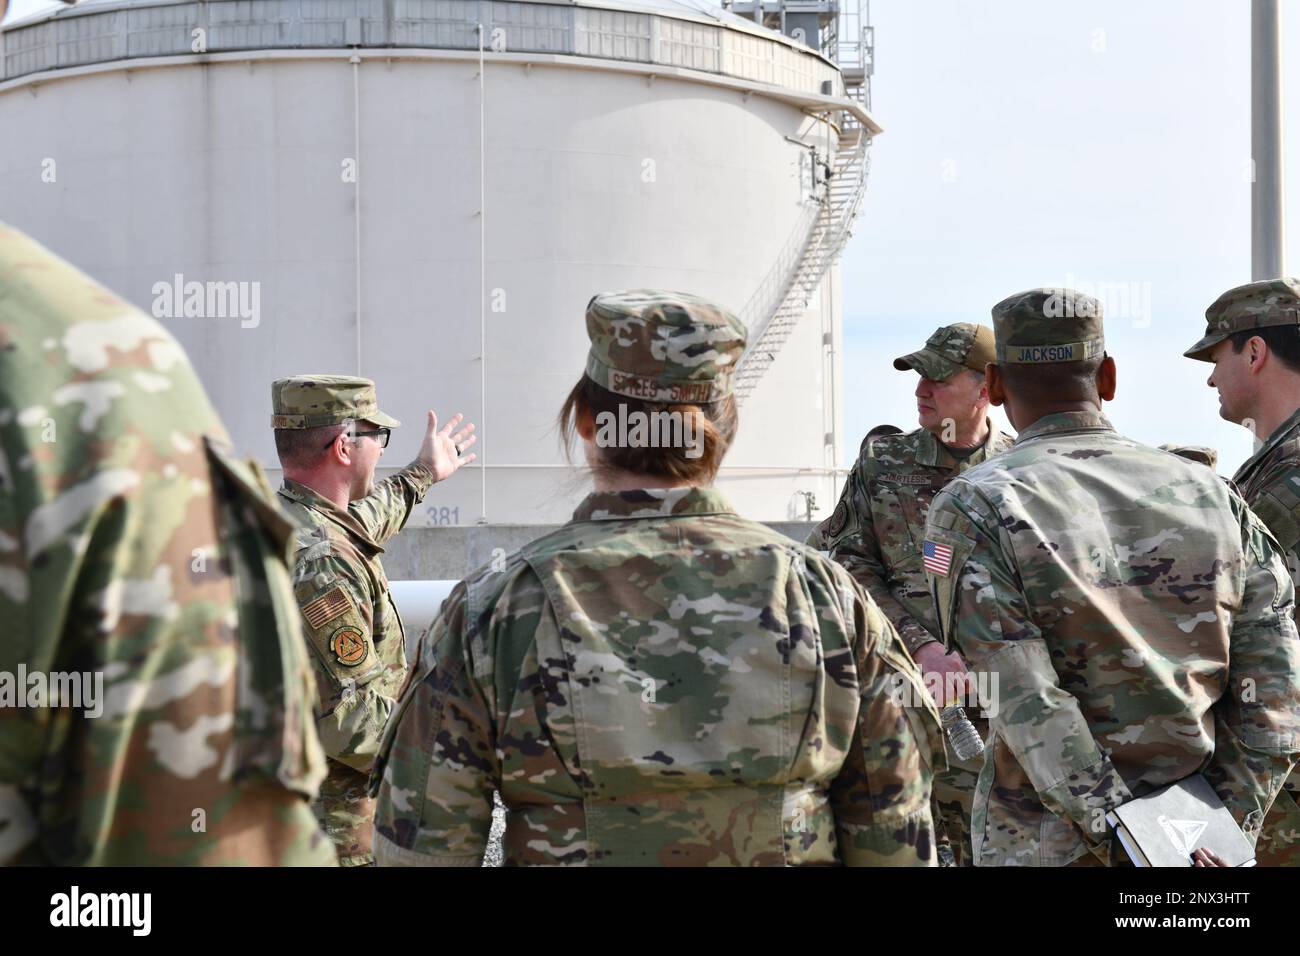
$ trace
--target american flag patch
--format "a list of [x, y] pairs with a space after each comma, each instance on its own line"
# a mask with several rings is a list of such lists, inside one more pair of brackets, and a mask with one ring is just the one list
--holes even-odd
[[303, 616], [311, 628], [318, 629], [324, 624], [349, 610], [352, 604], [341, 585], [334, 588], [305, 605], [301, 608]]
[[924, 566], [927, 571], [939, 576], [945, 576], [949, 574], [952, 556], [952, 547], [927, 539], [923, 542], [922, 553]]

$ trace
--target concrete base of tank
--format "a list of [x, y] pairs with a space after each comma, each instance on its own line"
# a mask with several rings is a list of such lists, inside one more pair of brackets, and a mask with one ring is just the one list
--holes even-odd
[[[501, 556], [510, 554], [524, 545], [555, 530], [559, 525], [501, 525], [441, 527], [408, 527], [387, 545], [383, 559], [385, 571], [391, 580], [459, 580], [473, 569], [492, 562], [496, 548]], [[801, 543], [816, 525], [811, 522], [767, 522], [768, 527]]]

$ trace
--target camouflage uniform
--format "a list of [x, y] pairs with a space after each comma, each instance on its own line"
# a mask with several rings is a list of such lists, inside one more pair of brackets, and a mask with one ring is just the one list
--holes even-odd
[[[366, 790], [369, 771], [407, 666], [403, 626], [379, 557], [384, 543], [400, 531], [434, 482], [434, 473], [418, 461], [376, 484], [372, 491], [343, 510], [302, 483], [286, 479], [278, 493], [283, 507], [299, 526], [294, 555], [294, 587], [315, 669], [318, 692], [317, 727], [328, 758], [328, 774], [314, 808], [343, 866], [373, 864], [371, 848], [374, 802]], [[366, 379], [316, 375], [279, 380], [273, 384], [273, 428], [306, 428], [364, 420], [392, 428], [400, 423], [378, 410], [373, 383]]]
[[[503, 854], [507, 864], [668, 865], [824, 863], [934, 865], [930, 799], [932, 766], [944, 760], [937, 715], [894, 629], [846, 571], [815, 552], [737, 515], [713, 488], [679, 487], [589, 494], [566, 526], [458, 584], [421, 644], [421, 654], [388, 731], [371, 785], [379, 793], [374, 850], [381, 864], [478, 865], [487, 841], [494, 788], [507, 807]], [[592, 347], [586, 373], [609, 391], [653, 401], [715, 402], [731, 392], [731, 370], [744, 345], [744, 329], [734, 317], [694, 297], [647, 292], [598, 296], [587, 308]]]
[[102, 714], [66, 704], [23, 707], [0, 692], [0, 863], [71, 865], [333, 864], [332, 855], [307, 806], [324, 775], [324, 758], [311, 721], [311, 683], [285, 563], [291, 526], [279, 512], [259, 470], [231, 457], [224, 447], [225, 433], [181, 348], [162, 326], [14, 229], [0, 225], [0, 616], [7, 624], [0, 650], [0, 679], [19, 673], [79, 672], [103, 677]]
[[[990, 420], [987, 441], [966, 459], [959, 459], [925, 427], [907, 434], [885, 435], [865, 443], [833, 514], [819, 525], [807, 543], [826, 551], [855, 577], [894, 625], [913, 657], [922, 645], [937, 640], [938, 630], [920, 553], [927, 512], [934, 495], [957, 474], [1010, 447], [1013, 441]], [[934, 381], [946, 381], [964, 368], [981, 371], [993, 357], [993, 330], [964, 322], [936, 330], [923, 349], [894, 361], [899, 370], [911, 368]], [[935, 775], [934, 792], [936, 818], [957, 865], [970, 865], [970, 813], [974, 789], [983, 758], [959, 762], [950, 752], [948, 770]], [[987, 740], [988, 722], [974, 713], [968, 714], [980, 735]]]
[[[1276, 538], [1284, 553], [1293, 582], [1300, 586], [1300, 410], [1283, 422], [1233, 477], [1233, 483]], [[1228, 291], [1207, 309], [1207, 334], [1184, 354], [1191, 358], [1210, 361], [1208, 353], [1220, 342], [1239, 330], [1276, 326], [1296, 326], [1300, 312], [1300, 282], [1291, 278], [1251, 283]], [[1260, 865], [1300, 867], [1300, 770], [1291, 775], [1265, 819], [1257, 847], [1257, 860]]]
[[[1096, 410], [1047, 414], [1022, 430], [1012, 450], [955, 478], [932, 504], [926, 536], [938, 548], [931, 583], [942, 630], [976, 670], [994, 680], [993, 740], [975, 799], [973, 842], [977, 865], [1052, 865], [1121, 862], [1109, 839], [1104, 813], [1131, 798], [1199, 771], [1207, 777], [1253, 844], [1265, 813], [1300, 751], [1300, 649], [1292, 619], [1294, 589], [1272, 538], [1239, 496], [1202, 466], [1124, 438]], [[1039, 290], [1013, 296], [994, 308], [999, 363], [1058, 362], [1103, 354], [1099, 304], [1072, 293]]]

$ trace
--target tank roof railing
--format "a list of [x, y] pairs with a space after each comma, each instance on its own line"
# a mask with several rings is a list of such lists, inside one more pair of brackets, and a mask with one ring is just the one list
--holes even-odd
[[844, 79], [831, 59], [787, 37], [755, 25], [717, 7], [709, 15], [687, 0], [613, 0], [599, 3], [564, 0], [196, 0], [91, 0], [83, 5], [60, 9], [16, 22], [0, 30], [0, 82], [43, 72], [117, 61], [262, 50], [396, 49], [478, 50], [480, 21], [488, 34], [503, 38], [489, 52], [567, 55], [675, 67], [813, 94], [845, 95]]

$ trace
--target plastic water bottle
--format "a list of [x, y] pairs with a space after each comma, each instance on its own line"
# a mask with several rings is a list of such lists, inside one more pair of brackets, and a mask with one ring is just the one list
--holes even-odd
[[940, 715], [943, 727], [958, 759], [964, 762], [972, 760], [980, 756], [984, 749], [984, 742], [977, 731], [968, 719], [964, 710], [961, 706], [955, 704], [943, 708]]

